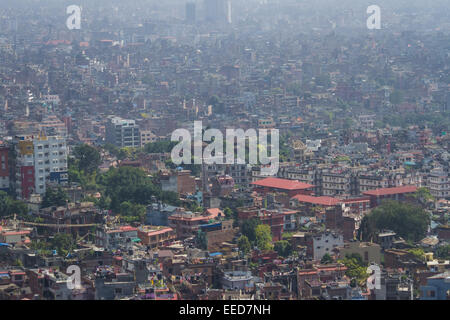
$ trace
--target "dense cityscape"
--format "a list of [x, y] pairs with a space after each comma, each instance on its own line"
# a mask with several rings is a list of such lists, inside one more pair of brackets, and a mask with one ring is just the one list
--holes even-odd
[[[0, 1], [0, 300], [450, 300], [450, 9], [448, 0], [421, 1], [241, 0], [72, 0]], [[227, 139], [234, 129], [236, 139]], [[190, 137], [185, 142], [180, 132]]]

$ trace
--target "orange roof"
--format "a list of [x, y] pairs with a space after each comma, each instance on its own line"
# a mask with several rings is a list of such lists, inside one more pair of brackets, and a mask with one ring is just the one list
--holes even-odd
[[141, 232], [145, 233], [149, 236], [157, 235], [162, 234], [173, 231], [173, 229], [169, 227], [158, 230], [139, 230], [139, 232]]
[[303, 195], [297, 195], [292, 198], [297, 200], [300, 202], [302, 202], [314, 204], [326, 206], [334, 206], [336, 205], [341, 201], [338, 199], [326, 196], [314, 197], [315, 196]]
[[133, 231], [137, 231], [138, 229], [134, 227], [130, 226], [121, 226], [117, 229], [109, 230], [105, 233], [113, 233], [122, 232]]
[[193, 221], [203, 221], [201, 220], [207, 221], [211, 219], [214, 219], [215, 217], [211, 215], [205, 216], [199, 215], [201, 216], [184, 216], [176, 215], [172, 215], [167, 218], [170, 220], [174, 220]]
[[298, 181], [299, 180], [292, 180], [276, 178], [269, 177], [271, 178], [266, 178], [252, 183], [252, 185], [264, 187], [274, 188], [286, 190], [293, 190], [306, 189], [314, 187], [314, 185], [312, 185]]
[[383, 188], [367, 191], [363, 193], [364, 195], [377, 196], [390, 195], [408, 193], [416, 192], [418, 187], [414, 186], [403, 186], [399, 187], [387, 188]]
[[210, 215], [211, 215], [215, 217], [219, 216], [219, 214], [223, 216], [224, 215], [222, 211], [218, 208], [210, 208], [205, 211]]
[[3, 235], [6, 236], [19, 235], [23, 235], [30, 234], [30, 231], [25, 230], [23, 231], [16, 231], [4, 232]]

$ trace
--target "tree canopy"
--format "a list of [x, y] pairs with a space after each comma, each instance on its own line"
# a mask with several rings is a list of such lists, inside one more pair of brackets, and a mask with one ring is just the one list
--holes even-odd
[[325, 253], [321, 260], [321, 264], [329, 264], [333, 262], [333, 259], [329, 253]]
[[241, 225], [241, 233], [247, 237], [250, 242], [255, 242], [256, 240], [256, 235], [255, 230], [256, 232], [256, 227], [260, 224], [260, 220], [255, 218], [250, 218], [252, 219], [245, 220]]
[[274, 250], [280, 255], [278, 256], [286, 257], [290, 256], [292, 253], [292, 246], [290, 242], [286, 240], [281, 240], [274, 243]]
[[54, 206], [62, 206], [66, 205], [68, 198], [68, 196], [66, 192], [60, 187], [56, 188], [58, 189], [51, 188], [47, 188], [42, 201], [41, 206], [42, 208], [46, 208]]
[[27, 205], [21, 201], [17, 200], [15, 200], [11, 197], [5, 192], [4, 191], [0, 191], [0, 217], [4, 217], [9, 216], [14, 214], [23, 215], [27, 213]]
[[259, 249], [263, 251], [271, 250], [273, 249], [272, 240], [272, 236], [270, 226], [263, 224], [259, 224], [255, 229], [256, 244], [258, 248]]
[[415, 241], [421, 240], [426, 234], [430, 221], [430, 217], [428, 213], [420, 207], [409, 204], [396, 201], [386, 201], [376, 208], [369, 214], [364, 217], [361, 222], [361, 226], [359, 231], [364, 241], [368, 241], [374, 238], [375, 233], [384, 229], [391, 230], [395, 232], [406, 240]]
[[247, 254], [251, 249], [251, 244], [248, 238], [244, 235], [242, 235], [238, 240], [238, 244], [239, 250], [245, 254]]
[[159, 141], [146, 144], [144, 148], [144, 151], [148, 153], [169, 153], [171, 152], [173, 148], [178, 142], [174, 142], [167, 140], [163, 140], [165, 141]]
[[[144, 206], [149, 204], [156, 199], [161, 200], [162, 202], [174, 205], [180, 205], [180, 201], [177, 193], [172, 192], [162, 191], [160, 187], [154, 184], [152, 178], [145, 172], [138, 168], [123, 166], [125, 167], [112, 168], [105, 173], [98, 176], [97, 182], [104, 190], [102, 205], [107, 206], [116, 213], [122, 213], [125, 207], [130, 208], [128, 204], [121, 206], [123, 202], [126, 202]], [[139, 210], [134, 207], [134, 209]]]
[[354, 253], [350, 255], [346, 255], [346, 256], [343, 260], [338, 260], [338, 262], [343, 263], [347, 268], [346, 275], [357, 282], [358, 283], [360, 283], [368, 278], [367, 268], [367, 264], [364, 263], [362, 258], [359, 254], [355, 253]]
[[83, 171], [90, 174], [97, 170], [101, 162], [101, 156], [97, 149], [89, 145], [85, 144], [81, 144], [74, 147], [73, 153], [77, 161], [78, 169], [79, 171]]

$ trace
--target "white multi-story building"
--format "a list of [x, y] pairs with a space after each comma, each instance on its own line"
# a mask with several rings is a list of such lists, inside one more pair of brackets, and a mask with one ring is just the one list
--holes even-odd
[[436, 168], [432, 170], [428, 176], [427, 181], [427, 185], [429, 189], [431, 194], [437, 199], [442, 199], [450, 196], [450, 180], [447, 172], [446, 172], [441, 168]]
[[333, 254], [333, 249], [340, 247], [344, 245], [343, 235], [335, 232], [328, 231], [317, 235], [313, 236], [313, 256], [314, 260], [321, 260], [323, 256], [327, 253], [331, 255]]
[[129, 120], [114, 116], [109, 116], [108, 121], [106, 125], [106, 142], [114, 145], [118, 147], [141, 147], [141, 137], [139, 127], [134, 120]]
[[59, 184], [63, 184], [68, 181], [67, 154], [67, 147], [65, 138], [58, 136], [52, 136], [48, 137], [42, 136], [38, 136], [33, 139], [34, 155], [35, 179], [35, 192], [39, 194], [44, 194], [46, 189], [46, 182], [53, 182]]
[[67, 156], [68, 156], [66, 141], [64, 137], [39, 135], [40, 136], [17, 136], [15, 141], [16, 157], [16, 170], [15, 183], [17, 196], [22, 199], [28, 199], [32, 193], [44, 194], [46, 190], [46, 183], [65, 184], [68, 180]]

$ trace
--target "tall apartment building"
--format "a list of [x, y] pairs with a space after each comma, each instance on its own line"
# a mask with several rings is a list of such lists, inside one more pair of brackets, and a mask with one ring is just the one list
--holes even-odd
[[434, 168], [429, 174], [427, 178], [427, 186], [429, 189], [431, 194], [437, 199], [441, 199], [445, 198], [450, 197], [450, 179], [447, 172], [446, 172], [441, 168]]
[[9, 189], [10, 180], [9, 161], [9, 147], [6, 145], [0, 145], [0, 191], [8, 191]]
[[205, 12], [205, 16], [206, 20], [211, 22], [218, 23], [231, 23], [231, 0], [205, 0], [204, 3]]
[[356, 181], [355, 176], [351, 172], [347, 171], [330, 171], [328, 172], [322, 172], [322, 195], [326, 196], [349, 195], [353, 195], [357, 194]]
[[141, 139], [139, 127], [134, 120], [129, 120], [114, 116], [110, 116], [107, 123], [106, 128], [106, 142], [114, 145], [118, 147], [135, 147], [137, 148], [141, 146]]
[[17, 196], [21, 199], [28, 199], [32, 193], [45, 194], [47, 183], [64, 184], [68, 182], [67, 154], [67, 147], [65, 138], [58, 136], [48, 136], [40, 135], [38, 136], [15, 136], [14, 145], [16, 153], [15, 166], [15, 186]]
[[187, 2], [185, 6], [185, 18], [187, 23], [195, 23], [196, 21], [196, 4], [193, 2]]
[[15, 163], [15, 178], [14, 176], [16, 194], [19, 199], [28, 199], [35, 189], [34, 155], [33, 140], [32, 142], [33, 136], [16, 136], [14, 142], [14, 146], [16, 154]]
[[57, 136], [52, 136], [46, 137], [44, 136], [34, 137], [33, 143], [34, 147], [35, 171], [35, 192], [39, 194], [45, 193], [46, 187], [46, 182], [49, 182], [59, 184], [65, 184], [68, 180], [68, 169], [67, 158], [68, 154], [65, 137]]

